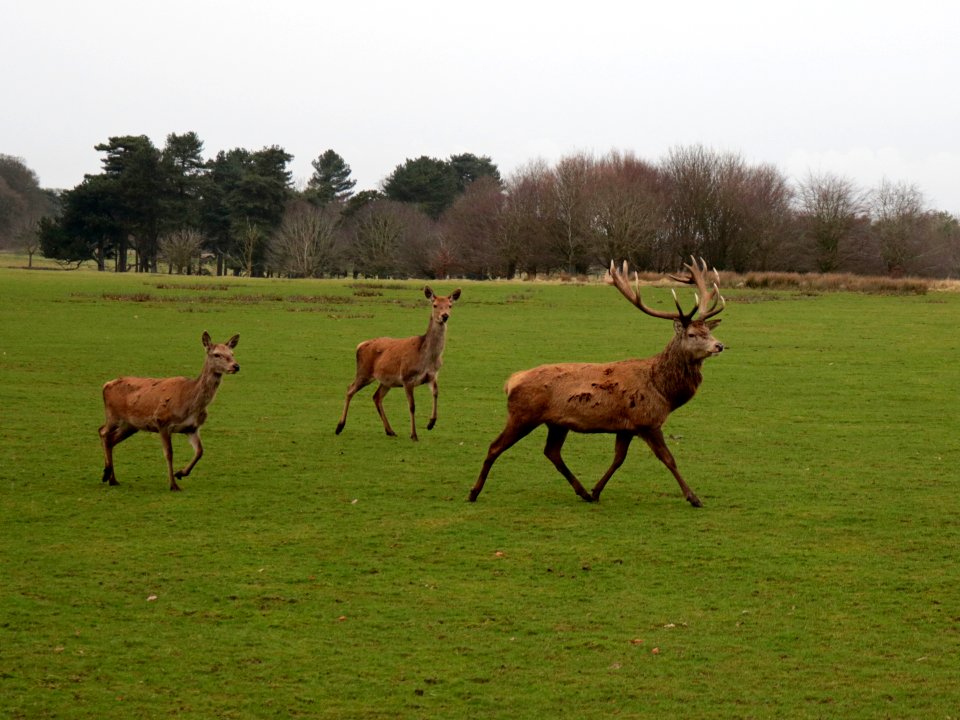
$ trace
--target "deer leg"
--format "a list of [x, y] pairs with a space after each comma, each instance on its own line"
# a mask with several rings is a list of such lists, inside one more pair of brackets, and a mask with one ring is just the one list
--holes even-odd
[[410, 383], [404, 385], [404, 388], [407, 399], [410, 416], [411, 428], [411, 439], [418, 442], [418, 438], [416, 430], [415, 413], [414, 385]]
[[395, 436], [396, 434], [393, 430], [385, 414], [382, 402], [383, 398], [391, 388], [381, 383], [378, 387], [373, 396], [373, 400], [379, 415], [383, 423], [387, 436]]
[[665, 442], [662, 431], [658, 428], [648, 428], [638, 433], [645, 441], [658, 459], [669, 469], [676, 479], [687, 501], [694, 507], [702, 507], [702, 503], [682, 478], [679, 472], [675, 461]]
[[569, 431], [567, 428], [555, 425], [548, 425], [548, 434], [544, 450], [544, 454], [567, 480], [579, 497], [591, 503], [594, 499], [570, 470], [563, 460], [561, 454], [561, 450]]
[[188, 434], [188, 439], [194, 450], [194, 455], [190, 463], [181, 470], [174, 473], [174, 478], [179, 479], [188, 476], [194, 467], [201, 458], [203, 454], [203, 448], [198, 431]]
[[626, 458], [629, 447], [633, 437], [633, 433], [621, 432], [616, 434], [614, 459], [611, 465], [606, 472], [594, 487], [592, 491], [592, 496], [594, 501], [598, 501], [601, 493], [608, 481], [612, 476], [621, 466]]
[[161, 430], [159, 433], [167, 465], [171, 491], [180, 491], [181, 489], [176, 482], [173, 469], [173, 461], [172, 442], [170, 434], [168, 430]]
[[470, 502], [475, 502], [483, 487], [493, 464], [501, 454], [536, 428], [538, 424], [522, 425], [517, 425], [508, 420], [507, 426], [490, 445], [487, 456], [484, 461], [480, 474], [469, 494], [468, 498]]
[[99, 429], [105, 460], [105, 466], [101, 482], [108, 482], [109, 485], [117, 485], [119, 484], [115, 476], [112, 454], [113, 447], [128, 437], [136, 433], [137, 429], [129, 425], [124, 425], [120, 426], [116, 425], [105, 424]]
[[430, 383], [432, 395], [432, 413], [427, 425], [427, 430], [432, 430], [435, 425], [437, 419], [438, 403], [438, 384], [435, 376]]
[[336, 428], [335, 434], [339, 435], [344, 428], [351, 399], [361, 389], [372, 382], [372, 378], [364, 380], [358, 377], [348, 388], [343, 411]]

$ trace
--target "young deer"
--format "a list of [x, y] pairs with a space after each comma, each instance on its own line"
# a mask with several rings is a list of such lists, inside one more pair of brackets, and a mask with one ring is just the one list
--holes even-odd
[[[106, 422], [99, 428], [105, 459], [102, 481], [114, 485], [118, 484], [114, 471], [112, 453], [114, 446], [140, 430], [159, 433], [167, 465], [171, 491], [180, 491], [176, 480], [188, 476], [204, 452], [198, 430], [207, 418], [207, 406], [213, 401], [224, 374], [234, 374], [241, 370], [232, 353], [240, 337], [236, 334], [224, 344], [213, 344], [208, 333], [204, 332], [201, 339], [206, 352], [203, 370], [198, 378], [176, 377], [159, 379], [134, 377], [121, 377], [107, 382], [103, 387]], [[173, 472], [172, 433], [186, 434], [195, 452], [192, 461], [180, 471]]]
[[375, 380], [380, 383], [373, 396], [373, 400], [388, 436], [396, 436], [385, 414], [382, 402], [384, 397], [391, 388], [402, 386], [407, 394], [411, 425], [411, 439], [418, 441], [415, 419], [414, 387], [430, 383], [433, 400], [432, 413], [427, 426], [428, 431], [433, 428], [437, 419], [438, 386], [437, 375], [442, 364], [442, 355], [445, 344], [447, 323], [453, 303], [460, 298], [461, 292], [459, 288], [447, 297], [437, 296], [428, 285], [424, 290], [425, 298], [432, 300], [432, 311], [426, 334], [400, 339], [385, 337], [376, 338], [362, 342], [356, 347], [356, 377], [347, 390], [343, 411], [336, 428], [336, 434], [340, 434], [345, 425], [351, 399], [360, 390]]
[[[544, 453], [582, 499], [597, 502], [606, 483], [622, 464], [634, 435], [641, 437], [661, 462], [671, 471], [688, 501], [693, 507], [701, 507], [702, 503], [684, 481], [667, 446], [661, 429], [671, 412], [691, 400], [702, 380], [701, 365], [705, 359], [722, 351], [724, 345], [713, 338], [711, 332], [721, 320], [709, 320], [725, 306], [716, 283], [708, 290], [704, 277], [707, 263], [692, 258], [685, 277], [670, 276], [675, 280], [696, 285], [699, 292], [696, 307], [684, 314], [674, 291], [675, 313], [652, 310], [641, 301], [638, 281], [636, 291], [629, 285], [627, 263], [620, 272], [611, 264], [606, 281], [614, 286], [635, 306], [648, 315], [674, 321], [675, 335], [660, 354], [649, 358], [607, 363], [574, 363], [545, 365], [516, 373], [509, 378], [505, 387], [508, 398], [508, 420], [505, 428], [491, 445], [478, 478], [469, 495], [469, 501], [475, 501], [482, 489], [493, 464], [501, 454], [541, 424], [547, 424], [548, 432]], [[613, 462], [591, 492], [587, 491], [562, 460], [561, 449], [570, 430], [583, 433], [612, 433], [616, 435]]]

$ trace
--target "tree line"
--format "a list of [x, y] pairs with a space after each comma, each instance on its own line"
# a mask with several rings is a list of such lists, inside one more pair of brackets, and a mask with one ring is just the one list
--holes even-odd
[[[101, 270], [289, 276], [464, 277], [483, 278], [600, 271], [613, 259], [626, 259], [639, 270], [672, 271], [689, 255], [703, 256], [720, 269], [738, 271], [844, 272], [935, 277], [960, 275], [960, 221], [953, 215], [930, 208], [917, 186], [888, 181], [868, 190], [832, 173], [812, 173], [794, 184], [773, 165], [748, 163], [736, 153], [717, 152], [699, 145], [673, 148], [655, 163], [617, 150], [599, 157], [585, 153], [569, 154], [553, 164], [535, 159], [504, 178], [491, 158], [467, 153], [440, 159], [423, 156], [400, 163], [376, 188], [356, 192], [349, 164], [331, 148], [312, 161], [313, 173], [303, 187], [295, 187], [288, 165], [293, 157], [277, 145], [254, 151], [238, 148], [204, 159], [203, 143], [195, 133], [171, 134], [159, 149], [145, 136], [113, 137], [95, 148], [104, 154], [102, 171], [60, 194], [44, 191], [30, 196], [45, 199], [24, 226], [44, 255], [69, 264], [93, 260]], [[0, 156], [0, 233], [4, 231], [4, 187], [13, 158]]]

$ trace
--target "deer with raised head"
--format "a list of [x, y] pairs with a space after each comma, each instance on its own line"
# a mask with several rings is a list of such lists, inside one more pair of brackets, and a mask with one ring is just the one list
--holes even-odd
[[344, 407], [335, 432], [339, 435], [344, 428], [351, 399], [360, 390], [376, 380], [380, 383], [373, 395], [373, 401], [388, 436], [396, 436], [383, 409], [383, 398], [391, 388], [404, 387], [409, 407], [412, 440], [418, 441], [415, 419], [414, 387], [429, 383], [432, 393], [432, 413], [426, 427], [431, 431], [437, 421], [438, 395], [437, 375], [442, 364], [442, 355], [445, 346], [447, 325], [453, 304], [462, 295], [459, 288], [448, 296], [437, 296], [428, 285], [424, 290], [425, 297], [432, 302], [431, 314], [426, 334], [404, 338], [381, 337], [361, 342], [356, 349], [356, 376], [347, 391]]
[[[620, 271], [612, 263], [606, 278], [626, 299], [647, 315], [673, 321], [675, 334], [662, 352], [652, 357], [607, 363], [574, 363], [545, 365], [513, 374], [505, 385], [508, 401], [508, 418], [505, 428], [491, 445], [478, 478], [468, 497], [474, 502], [482, 489], [493, 464], [501, 454], [540, 425], [546, 424], [548, 430], [544, 453], [580, 497], [587, 501], [598, 501], [605, 485], [625, 460], [629, 446], [635, 436], [641, 437], [657, 457], [673, 474], [688, 502], [696, 508], [703, 505], [683, 479], [665, 442], [662, 427], [671, 413], [693, 397], [702, 381], [701, 367], [704, 360], [721, 352], [725, 346], [711, 335], [720, 319], [710, 319], [725, 307], [716, 281], [710, 289], [706, 282], [707, 264], [692, 257], [685, 276], [670, 278], [697, 286], [696, 305], [688, 312], [684, 312], [674, 291], [675, 313], [651, 309], [641, 301], [638, 278], [633, 289], [629, 283], [627, 262]], [[591, 491], [587, 491], [562, 460], [561, 449], [570, 430], [582, 433], [615, 433], [614, 461]]]
[[[239, 335], [235, 335], [223, 344], [212, 343], [209, 333], [204, 332], [201, 339], [206, 352], [203, 370], [198, 378], [177, 377], [161, 378], [121, 377], [108, 382], [102, 387], [106, 421], [99, 429], [105, 460], [102, 482], [118, 485], [114, 470], [112, 452], [117, 444], [141, 430], [159, 433], [166, 461], [171, 491], [181, 490], [176, 480], [188, 476], [203, 454], [203, 449], [198, 430], [207, 418], [207, 408], [214, 398], [224, 375], [237, 373], [241, 369], [232, 352], [239, 340]], [[181, 470], [174, 472], [171, 435], [175, 433], [186, 434], [194, 450], [193, 459]]]

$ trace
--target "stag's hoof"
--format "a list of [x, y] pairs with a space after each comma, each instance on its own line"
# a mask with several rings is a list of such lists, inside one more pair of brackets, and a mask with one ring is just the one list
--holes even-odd
[[698, 508], [703, 507], [703, 504], [696, 495], [692, 495], [687, 498], [688, 502], [694, 507]]
[[430, 419], [426, 427], [428, 431], [429, 430], [432, 430], [436, 423], [436, 419]]

